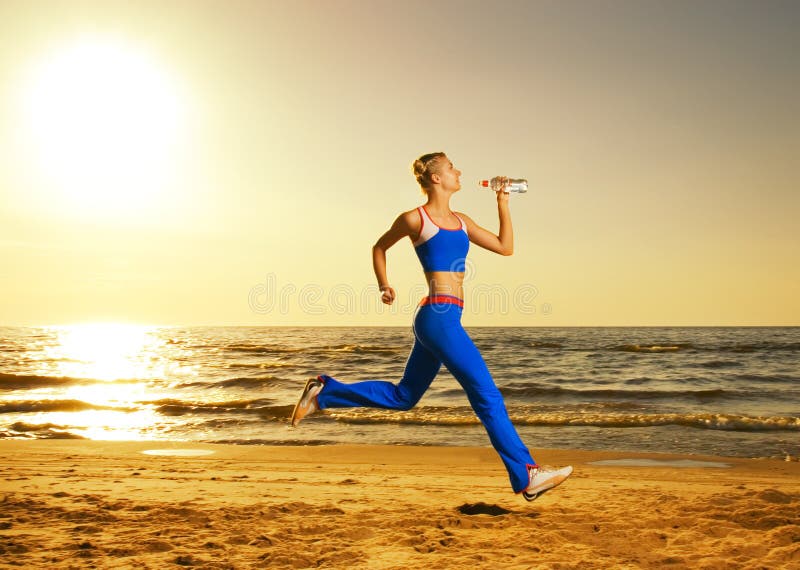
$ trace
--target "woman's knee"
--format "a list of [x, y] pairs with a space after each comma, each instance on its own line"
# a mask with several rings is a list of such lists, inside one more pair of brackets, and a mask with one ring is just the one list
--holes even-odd
[[401, 411], [407, 411], [416, 406], [421, 397], [421, 396], [414, 394], [404, 386], [400, 385], [395, 388], [395, 400], [397, 409]]
[[478, 389], [468, 390], [467, 393], [470, 403], [474, 410], [479, 416], [484, 415], [493, 415], [500, 411], [505, 411], [505, 404], [502, 396], [497, 387], [493, 385], [482, 389]]

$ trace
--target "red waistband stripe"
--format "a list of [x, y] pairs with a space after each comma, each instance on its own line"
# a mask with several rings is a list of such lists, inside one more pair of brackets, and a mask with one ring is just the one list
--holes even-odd
[[430, 304], [453, 304], [463, 308], [464, 304], [463, 300], [457, 297], [448, 295], [434, 295], [426, 297], [421, 300], [420, 305], [422, 306]]

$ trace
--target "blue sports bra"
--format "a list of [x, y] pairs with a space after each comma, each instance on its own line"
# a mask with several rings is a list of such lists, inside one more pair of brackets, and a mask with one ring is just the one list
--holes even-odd
[[425, 272], [443, 271], [448, 272], [465, 272], [465, 262], [469, 247], [469, 239], [464, 221], [459, 216], [460, 225], [459, 229], [450, 229], [442, 228], [432, 221], [424, 206], [417, 208], [421, 218], [420, 236], [414, 243], [415, 250]]

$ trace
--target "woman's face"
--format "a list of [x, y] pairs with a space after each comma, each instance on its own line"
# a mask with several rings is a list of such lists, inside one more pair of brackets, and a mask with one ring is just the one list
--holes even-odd
[[438, 162], [440, 182], [443, 188], [448, 189], [454, 192], [460, 190], [461, 186], [460, 179], [461, 171], [455, 168], [453, 164], [447, 156], [443, 156]]

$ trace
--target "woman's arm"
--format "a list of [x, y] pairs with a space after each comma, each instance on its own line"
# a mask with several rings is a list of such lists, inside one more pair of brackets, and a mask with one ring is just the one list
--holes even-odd
[[385, 304], [391, 305], [396, 296], [394, 289], [390, 285], [387, 277], [386, 262], [386, 251], [403, 237], [410, 236], [414, 232], [413, 221], [413, 215], [414, 211], [401, 214], [394, 222], [390, 229], [381, 236], [372, 248], [373, 269], [382, 295], [381, 298]]
[[499, 233], [496, 235], [480, 226], [465, 214], [458, 214], [467, 222], [467, 229], [470, 241], [475, 244], [485, 249], [502, 255], [509, 256], [513, 254], [513, 232], [509, 204], [509, 193], [498, 191], [497, 197], [499, 220]]

